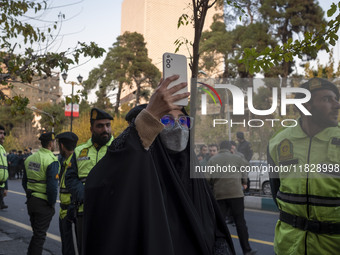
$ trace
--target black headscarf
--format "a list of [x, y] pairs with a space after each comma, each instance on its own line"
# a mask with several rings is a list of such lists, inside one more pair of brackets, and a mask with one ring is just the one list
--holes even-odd
[[92, 169], [87, 179], [85, 187], [84, 218], [84, 255], [92, 254], [165, 255], [213, 255], [215, 251], [216, 240], [224, 240], [224, 245], [229, 244], [230, 252], [220, 254], [234, 254], [232, 242], [216, 203], [205, 180], [201, 179], [190, 179], [189, 155], [190, 151], [189, 146], [182, 152], [170, 155], [158, 136], [148, 151], [144, 149], [133, 123], [112, 143], [103, 159]]

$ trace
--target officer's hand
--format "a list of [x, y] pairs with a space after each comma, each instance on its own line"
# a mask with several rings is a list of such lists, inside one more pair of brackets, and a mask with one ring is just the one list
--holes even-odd
[[8, 190], [5, 189], [3, 195], [5, 196], [3, 197], [7, 196], [7, 194]]
[[174, 102], [188, 97], [191, 94], [188, 92], [180, 94], [174, 95], [173, 94], [186, 87], [188, 83], [181, 83], [172, 87], [172, 88], [168, 89], [169, 84], [174, 81], [180, 77], [178, 75], [174, 75], [164, 80], [162, 79], [160, 83], [155, 91], [151, 97], [148, 105], [145, 109], [156, 118], [159, 119], [170, 111], [173, 110], [181, 110], [182, 106], [175, 105]]

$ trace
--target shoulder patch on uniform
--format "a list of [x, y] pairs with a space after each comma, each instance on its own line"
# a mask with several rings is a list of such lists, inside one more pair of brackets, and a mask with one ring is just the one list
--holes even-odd
[[331, 141], [331, 144], [334, 145], [340, 145], [340, 138], [333, 137]]
[[284, 161], [289, 160], [293, 158], [293, 144], [288, 139], [284, 139], [283, 142], [282, 140], [278, 146], [278, 155], [279, 161]]
[[79, 158], [87, 157], [89, 149], [87, 148], [83, 148], [85, 149], [82, 149], [79, 155]]

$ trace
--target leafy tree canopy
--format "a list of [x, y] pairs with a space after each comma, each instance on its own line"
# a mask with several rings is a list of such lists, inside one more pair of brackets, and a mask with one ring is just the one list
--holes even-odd
[[[277, 45], [275, 48], [267, 47], [259, 53], [253, 48], [249, 48], [245, 49], [243, 59], [240, 61], [245, 64], [251, 73], [262, 71], [263, 70], [267, 70], [278, 64], [282, 61], [289, 62], [293, 61], [294, 56], [303, 59], [303, 55], [308, 55], [312, 58], [316, 58], [318, 52], [322, 49], [326, 49], [327, 53], [330, 51], [329, 44], [335, 46], [338, 37], [337, 33], [340, 25], [340, 14], [335, 15], [340, 8], [340, 2], [336, 3], [338, 4], [332, 3], [331, 7], [327, 12], [327, 17], [332, 18], [327, 22], [319, 22], [318, 30], [312, 30], [308, 29], [312, 23], [317, 25], [317, 21], [313, 20], [311, 24], [306, 24], [306, 19], [310, 19], [310, 14], [318, 14], [323, 11], [315, 7], [313, 12], [306, 12], [305, 16], [297, 15], [298, 13], [299, 9], [295, 10], [297, 13], [291, 20], [290, 26], [294, 31], [294, 29], [298, 23], [306, 28], [303, 32], [303, 39], [298, 39], [294, 40], [291, 36], [286, 37], [286, 41], [282, 41], [282, 45]], [[299, 1], [283, 1], [292, 4], [301, 2]], [[263, 1], [269, 4], [271, 0]], [[275, 14], [270, 19], [275, 19]], [[309, 6], [307, 3], [305, 7]], [[307, 1], [303, 1], [304, 4]]]
[[135, 94], [136, 104], [139, 104], [141, 96], [148, 100], [149, 90], [145, 88], [155, 88], [160, 78], [160, 72], [156, 66], [151, 61], [148, 57], [148, 53], [143, 35], [136, 32], [125, 32], [124, 34], [117, 37], [117, 40], [109, 50], [103, 63], [97, 68], [93, 69], [90, 73], [88, 80], [84, 82], [86, 89], [90, 89], [95, 88], [98, 84], [99, 90], [97, 94], [99, 102], [104, 102], [105, 98], [114, 90], [118, 87], [118, 91], [116, 95], [116, 100], [115, 113], [118, 114], [118, 109], [120, 105], [120, 99], [122, 90], [124, 86], [132, 87], [136, 86]]
[[[31, 25], [31, 20], [37, 20], [40, 15], [49, 9], [48, 5], [49, 1], [15, 0], [11, 1], [2, 1], [0, 5], [0, 46], [1, 50], [0, 55], [0, 81], [2, 85], [11, 86], [11, 81], [16, 80], [30, 83], [34, 75], [50, 77], [55, 70], [62, 71], [67, 71], [70, 65], [78, 64], [80, 56], [96, 58], [102, 56], [105, 50], [93, 42], [86, 44], [80, 41], [76, 47], [60, 52], [49, 51], [50, 47], [58, 35], [54, 35], [53, 32], [58, 32], [60, 28], [59, 25], [61, 20], [65, 18], [61, 13], [59, 16], [59, 21], [54, 22], [52, 25], [44, 24], [43, 28]], [[1, 103], [14, 104], [18, 110], [23, 110], [28, 103], [28, 99], [16, 98], [11, 98], [11, 100], [7, 100], [4, 94], [0, 89], [0, 97]]]

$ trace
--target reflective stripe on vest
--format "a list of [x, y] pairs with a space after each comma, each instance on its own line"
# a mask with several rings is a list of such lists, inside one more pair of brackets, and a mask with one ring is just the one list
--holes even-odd
[[60, 193], [65, 194], [70, 194], [69, 190], [66, 188], [60, 188]]
[[28, 179], [26, 180], [30, 183], [37, 183], [46, 184], [46, 180], [40, 180]]
[[326, 206], [333, 207], [340, 206], [340, 198], [334, 197], [326, 197], [310, 195], [308, 197], [307, 195], [295, 194], [284, 193], [280, 191], [278, 191], [277, 196], [277, 198], [285, 202], [295, 204], [307, 204], [307, 202], [308, 202], [313, 205], [320, 206]]

